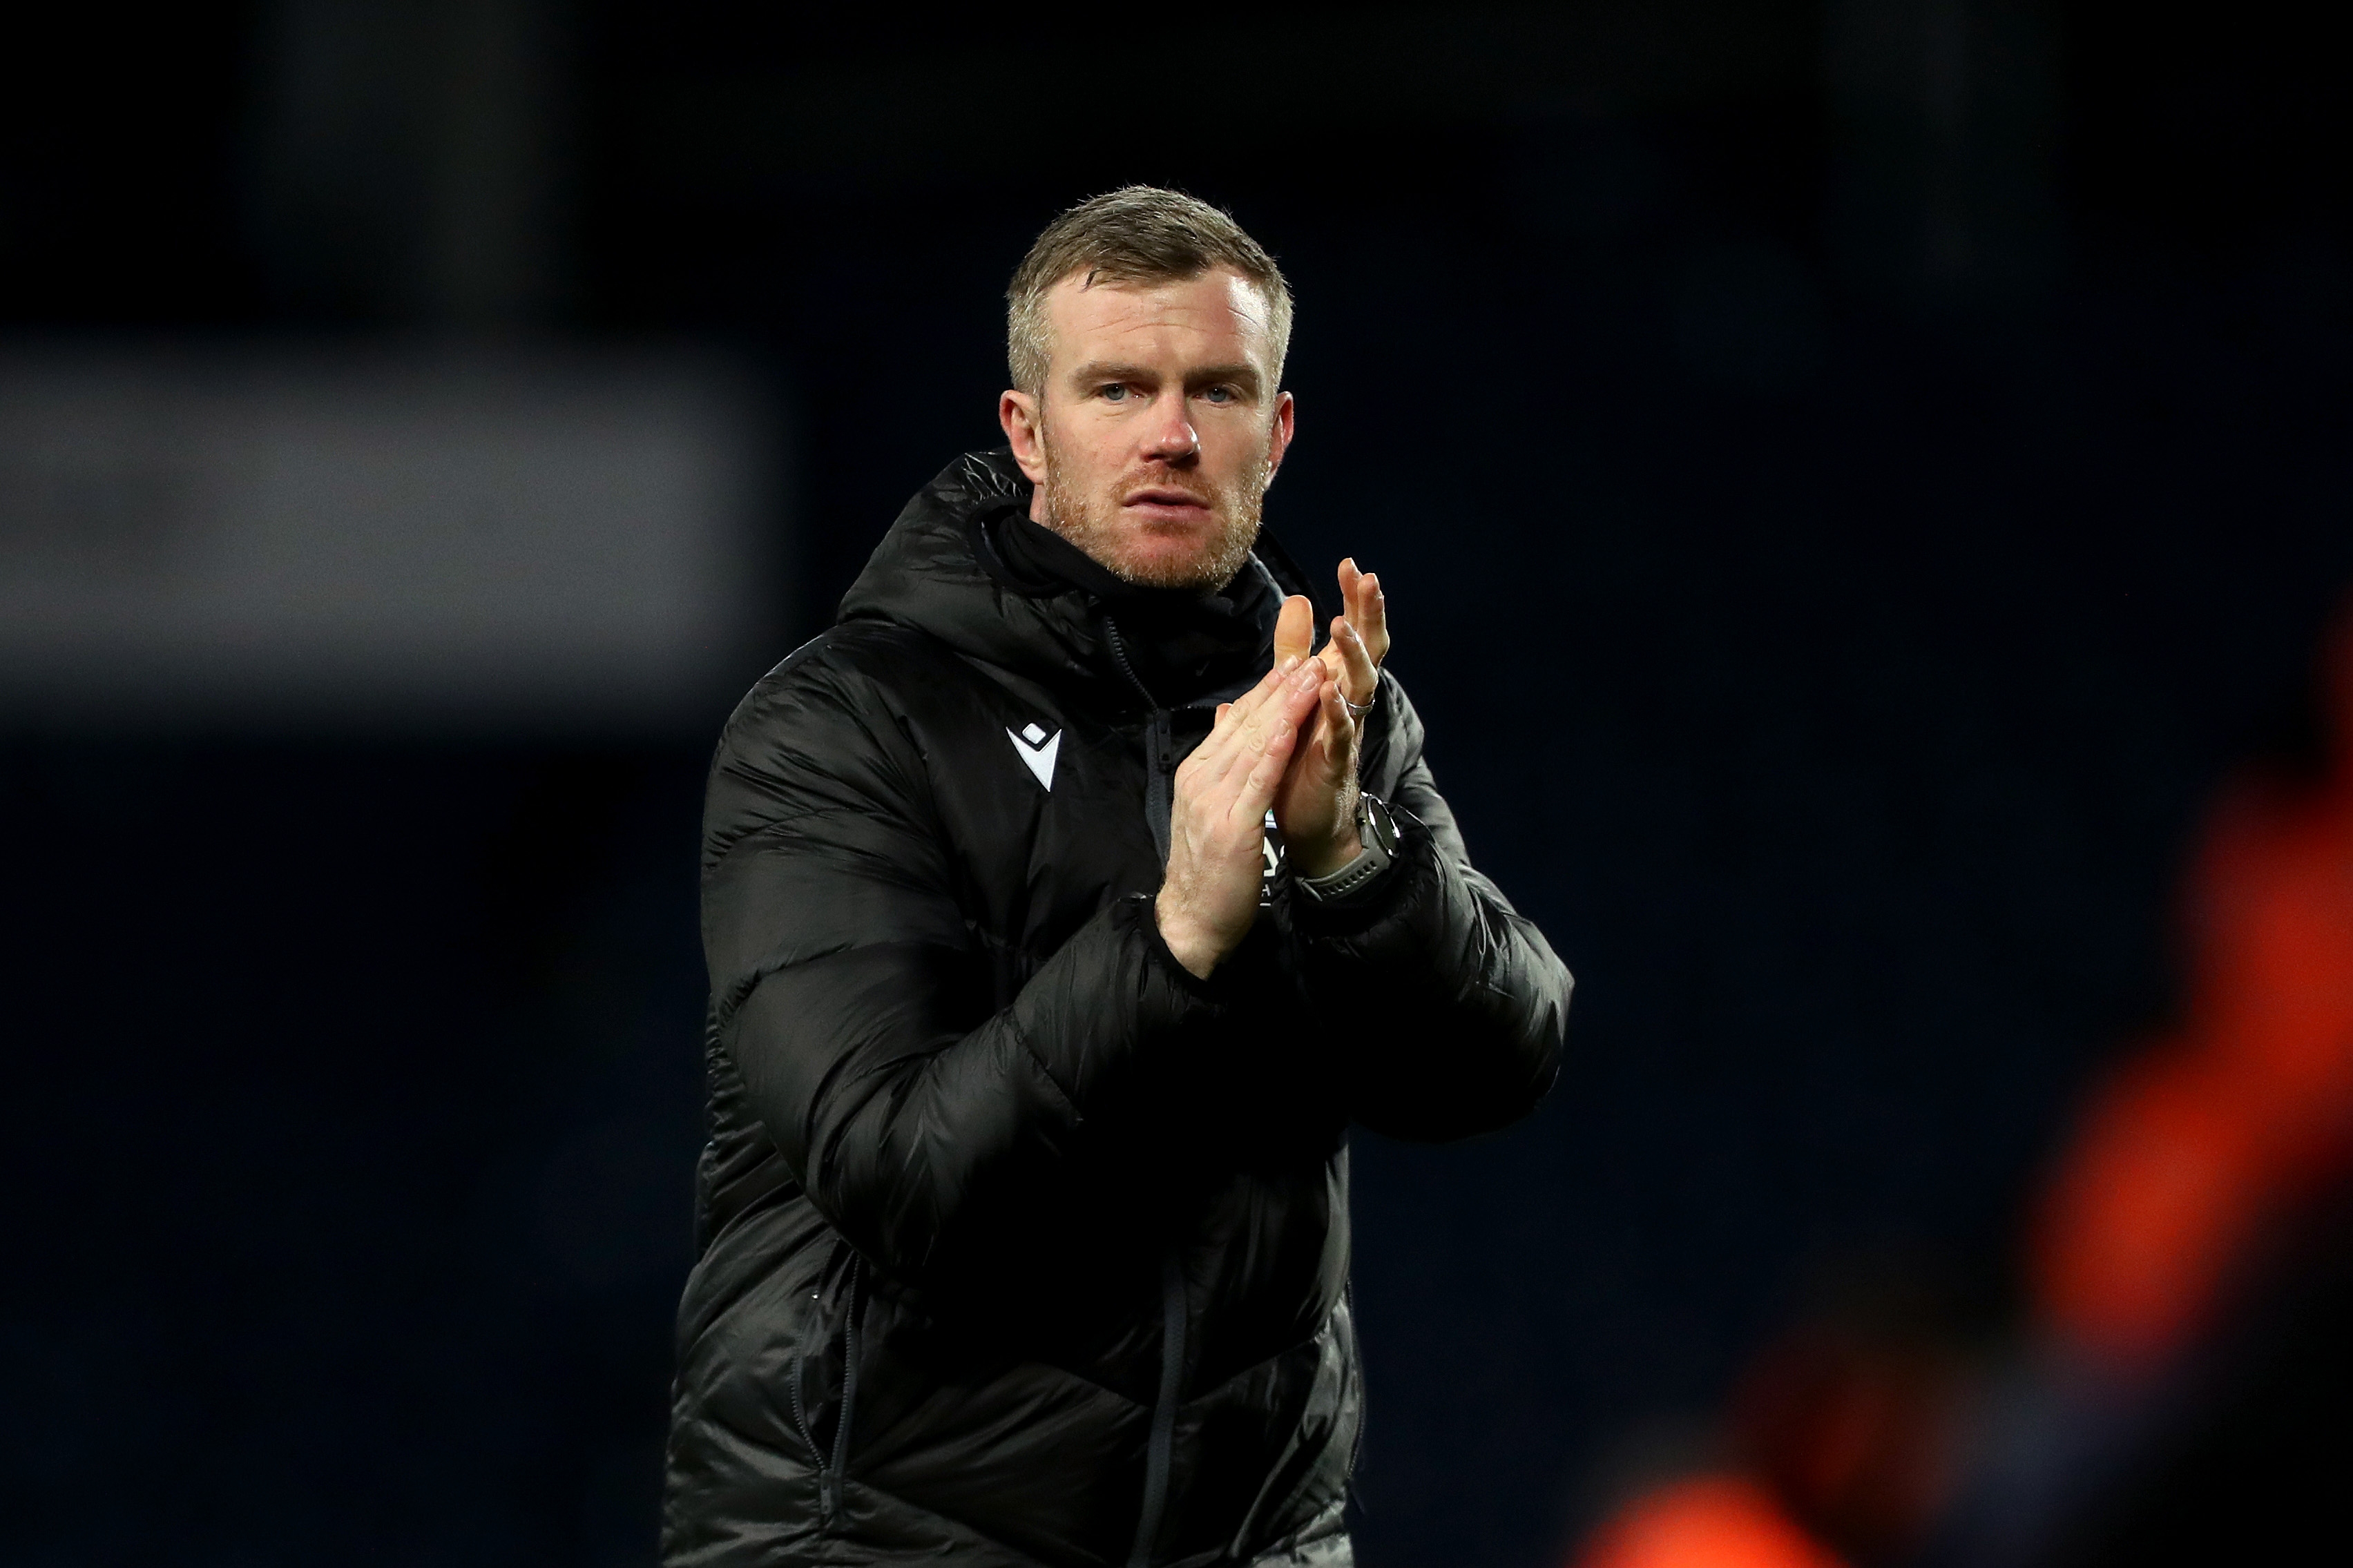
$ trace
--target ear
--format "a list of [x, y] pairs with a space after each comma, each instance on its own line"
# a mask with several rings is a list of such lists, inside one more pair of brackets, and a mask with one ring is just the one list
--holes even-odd
[[1041, 426], [1038, 400], [1031, 395], [1009, 388], [1001, 393], [998, 411], [1000, 422], [1018, 466], [1034, 486], [1043, 486], [1046, 470], [1040, 434]]
[[1295, 402], [1292, 393], [1284, 391], [1279, 394], [1274, 411], [1268, 461], [1267, 479], [1270, 486], [1293, 437], [1295, 423]]

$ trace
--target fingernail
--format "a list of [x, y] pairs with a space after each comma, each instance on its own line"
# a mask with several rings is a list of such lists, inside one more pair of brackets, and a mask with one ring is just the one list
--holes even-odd
[[1288, 673], [1301, 663], [1300, 656], [1285, 656], [1280, 664], [1280, 672]]

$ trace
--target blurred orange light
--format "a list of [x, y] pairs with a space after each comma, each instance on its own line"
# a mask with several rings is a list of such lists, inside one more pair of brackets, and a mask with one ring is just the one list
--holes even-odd
[[1575, 1568], [1842, 1568], [1841, 1559], [1817, 1542], [1788, 1516], [1764, 1485], [1736, 1475], [1713, 1473], [1672, 1481], [1637, 1497], [1598, 1529], [1574, 1561]]
[[2236, 1269], [2255, 1258], [2266, 1225], [2314, 1187], [2342, 1170], [2353, 1150], [2353, 613], [2332, 634], [2330, 672], [2338, 732], [2333, 773], [2315, 788], [2250, 780], [2225, 796], [2210, 823], [2186, 901], [2192, 951], [2191, 990], [2181, 1032], [2116, 1073], [2094, 1096], [2048, 1191], [2031, 1245], [2037, 1303], [2047, 1325], [2070, 1342], [2126, 1367], [2152, 1367], [2181, 1350], [2225, 1300]]

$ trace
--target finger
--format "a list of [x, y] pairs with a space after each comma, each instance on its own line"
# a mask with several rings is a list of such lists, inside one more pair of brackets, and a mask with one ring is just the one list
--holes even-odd
[[1311, 602], [1303, 595], [1290, 595], [1285, 599], [1278, 616], [1273, 646], [1275, 668], [1281, 669], [1289, 659], [1307, 658], [1313, 647], [1313, 609]]
[[[1234, 723], [1230, 717], [1235, 705], [1231, 700], [1218, 704], [1210, 730], [1187, 759], [1187, 763], [1197, 763], [1202, 759], [1217, 754], [1229, 741]], [[1200, 772], [1197, 765], [1194, 772]]]
[[1334, 689], [1334, 683], [1324, 671], [1321, 660], [1316, 660], [1314, 667], [1318, 679], [1291, 707], [1290, 714], [1293, 742], [1291, 754], [1293, 766], [1324, 742], [1323, 710], [1326, 695]]
[[[1295, 730], [1301, 719], [1314, 707], [1316, 692], [1324, 683], [1323, 666], [1316, 660], [1307, 660], [1286, 673], [1278, 670], [1236, 705], [1236, 719], [1229, 743], [1215, 760], [1212, 777], [1220, 781], [1247, 769], [1246, 760], [1261, 753], [1273, 734]], [[1251, 704], [1249, 712], [1242, 711], [1244, 703]]]
[[1352, 556], [1340, 563], [1338, 576], [1341, 590], [1343, 613], [1362, 630], [1362, 619], [1366, 612], [1367, 574], [1360, 570]]
[[1273, 666], [1254, 686], [1236, 699], [1220, 706], [1217, 719], [1213, 723], [1213, 734], [1219, 725], [1245, 723], [1279, 688], [1290, 671], [1282, 659], [1278, 658]]
[[1228, 704], [1209, 733], [1180, 766], [1180, 773], [1188, 773], [1195, 790], [1210, 788], [1226, 775], [1244, 749], [1244, 718], [1235, 713], [1240, 704]]
[[1289, 763], [1285, 775], [1295, 783], [1325, 770], [1333, 749], [1335, 735], [1342, 732], [1335, 726], [1345, 721], [1345, 707], [1337, 700], [1338, 687], [1328, 679], [1321, 684], [1313, 707], [1303, 717], [1298, 731], [1299, 738]]
[[[1385, 614], [1376, 577], [1359, 568], [1353, 556], [1341, 562], [1337, 572], [1345, 614], [1356, 632], [1366, 656], [1376, 669], [1387, 655], [1388, 641]], [[1351, 697], [1362, 701], [1364, 689], [1351, 682]], [[1347, 666], [1336, 658], [1334, 663], [1335, 673], [1344, 673]]]
[[1296, 727], [1275, 731], [1268, 737], [1267, 744], [1257, 753], [1250, 768], [1238, 775], [1228, 818], [1229, 826], [1239, 831], [1259, 824], [1269, 811], [1300, 738]]
[[1241, 744], [1241, 733], [1251, 714], [1280, 687], [1286, 673], [1278, 668], [1271, 670], [1250, 689], [1237, 699], [1219, 704], [1210, 731], [1180, 765], [1179, 773], [1194, 790], [1208, 788], [1229, 770]]
[[1218, 704], [1210, 731], [1192, 752], [1187, 763], [1203, 765], [1223, 754], [1232, 745], [1235, 735], [1252, 712], [1280, 683], [1282, 672], [1271, 669], [1255, 686], [1238, 698]]
[[1355, 733], [1356, 725], [1341, 689], [1335, 682], [1325, 686], [1319, 713], [1318, 740], [1325, 742], [1335, 752], [1344, 751]]
[[1355, 624], [1344, 616], [1335, 617], [1332, 627], [1332, 645], [1337, 651], [1339, 682], [1350, 702], [1359, 706], [1371, 700], [1377, 683], [1377, 668]]
[[1377, 668], [1384, 660], [1391, 646], [1391, 637], [1387, 616], [1385, 599], [1377, 575], [1367, 573], [1359, 575], [1354, 596], [1350, 600], [1350, 619], [1361, 640], [1367, 657]]
[[1254, 747], [1263, 748], [1276, 734], [1295, 731], [1305, 719], [1315, 710], [1322, 690], [1329, 684], [1326, 671], [1320, 659], [1310, 659], [1301, 664], [1261, 708], [1252, 720]]
[[1300, 754], [1304, 763], [1324, 775], [1326, 782], [1343, 769], [1346, 756], [1353, 755], [1357, 727], [1349, 710], [1343, 689], [1335, 682], [1327, 682], [1323, 688], [1312, 724], [1306, 728], [1306, 741]]
[[1316, 710], [1322, 689], [1328, 684], [1321, 660], [1311, 659], [1300, 666], [1254, 717], [1244, 738], [1243, 752], [1250, 756], [1263, 754], [1268, 749], [1296, 735], [1303, 722]]

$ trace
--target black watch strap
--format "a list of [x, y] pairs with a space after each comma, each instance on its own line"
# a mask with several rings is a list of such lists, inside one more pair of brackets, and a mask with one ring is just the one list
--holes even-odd
[[1395, 861], [1398, 838], [1394, 819], [1384, 803], [1373, 795], [1360, 792], [1356, 815], [1362, 852], [1347, 865], [1321, 878], [1295, 878], [1297, 888], [1314, 902], [1326, 904], [1343, 902], [1363, 892], [1380, 879]]

